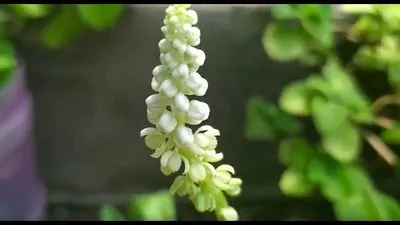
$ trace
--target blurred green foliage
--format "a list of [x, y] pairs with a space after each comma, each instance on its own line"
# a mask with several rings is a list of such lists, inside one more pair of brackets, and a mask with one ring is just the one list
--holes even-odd
[[12, 44], [9, 41], [9, 37], [22, 29], [25, 22], [31, 20], [45, 20], [43, 29], [42, 42], [45, 47], [52, 49], [58, 49], [64, 46], [83, 33], [86, 29], [90, 29], [98, 31], [108, 29], [117, 22], [125, 6], [121, 4], [59, 4], [55, 5], [45, 4], [5, 4], [0, 7], [0, 88], [7, 82], [13, 73], [16, 63], [15, 55]]
[[[299, 61], [308, 66], [321, 69], [318, 73], [309, 75], [306, 79], [292, 82], [285, 86], [278, 101], [279, 109], [258, 97], [250, 99], [247, 108], [247, 120], [245, 136], [251, 140], [271, 140], [276, 138], [278, 120], [283, 120], [287, 127], [285, 138], [281, 139], [278, 158], [287, 168], [282, 174], [279, 186], [283, 194], [294, 197], [306, 197], [318, 190], [332, 205], [338, 220], [398, 220], [400, 216], [400, 207], [396, 199], [378, 190], [362, 165], [364, 139], [392, 166], [398, 170], [397, 157], [386, 144], [400, 144], [400, 129], [396, 120], [387, 117], [382, 109], [388, 104], [398, 104], [400, 100], [400, 5], [348, 5], [334, 6], [326, 4], [280, 4], [271, 6], [273, 21], [269, 23], [265, 29], [262, 42], [269, 57], [279, 62]], [[383, 71], [387, 73], [387, 79], [393, 88], [387, 94], [392, 100], [388, 102], [378, 99], [372, 102], [362, 90], [354, 74], [354, 68], [358, 69]], [[312, 143], [304, 138], [300, 129], [287, 121], [297, 121], [296, 117], [310, 117], [321, 140]], [[342, 62], [337, 53], [337, 47], [343, 42], [349, 42], [358, 46], [357, 50], [349, 62]], [[382, 128], [381, 138], [369, 129], [375, 126]], [[270, 109], [281, 115], [271, 120]], [[349, 16], [355, 17], [355, 22], [351, 23]], [[382, 117], [386, 122], [382, 124]]]
[[153, 193], [138, 195], [132, 197], [128, 210], [125, 216], [115, 208], [109, 205], [105, 205], [101, 208], [100, 215], [100, 221], [120, 221], [129, 220], [152, 221], [172, 221], [176, 220], [176, 212], [174, 199], [168, 190]]

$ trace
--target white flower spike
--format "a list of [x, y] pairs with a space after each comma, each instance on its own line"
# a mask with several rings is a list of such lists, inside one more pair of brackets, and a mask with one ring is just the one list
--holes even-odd
[[156, 126], [143, 129], [139, 134], [144, 137], [146, 146], [153, 151], [151, 157], [160, 159], [161, 172], [168, 176], [181, 170], [181, 175], [177, 176], [170, 188], [171, 194], [176, 194], [180, 196], [188, 196], [199, 212], [214, 211], [218, 219], [230, 221], [239, 219], [237, 211], [227, 203], [226, 195], [235, 196], [240, 195], [242, 180], [231, 176], [236, 172], [232, 166], [223, 164], [215, 168], [211, 163], [218, 162], [223, 159], [223, 154], [215, 150], [218, 143], [216, 136], [220, 135], [220, 131], [208, 125], [203, 125], [194, 132], [186, 125], [198, 125], [209, 118], [210, 109], [207, 103], [196, 100], [189, 100], [188, 96], [192, 95], [199, 96], [204, 96], [208, 88], [208, 82], [197, 71], [205, 62], [206, 56], [203, 51], [195, 47], [199, 45], [201, 33], [199, 28], [192, 26], [198, 23], [198, 14], [186, 4], [170, 5], [166, 10], [166, 16], [164, 20], [164, 25], [161, 30], [165, 37], [158, 43], [161, 64], [155, 67], [152, 72], [153, 76], [151, 83], [152, 89], [158, 93], [149, 96], [145, 101], [147, 108], [147, 115], [149, 122]]

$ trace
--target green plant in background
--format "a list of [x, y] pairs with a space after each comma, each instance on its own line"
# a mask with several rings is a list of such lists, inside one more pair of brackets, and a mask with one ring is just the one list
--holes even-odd
[[160, 191], [153, 193], [145, 194], [134, 196], [133, 197], [129, 206], [127, 213], [123, 214], [113, 207], [109, 205], [105, 205], [101, 208], [100, 215], [100, 221], [123, 221], [130, 220], [153, 221], [172, 221], [176, 220], [176, 213], [175, 204], [174, 200], [169, 191]]
[[0, 7], [0, 90], [7, 82], [12, 75], [17, 63], [12, 43], [9, 41], [9, 37], [22, 29], [25, 21], [44, 19], [44, 23], [42, 39], [43, 46], [53, 49], [57, 49], [67, 44], [83, 32], [87, 28], [94, 30], [103, 30], [111, 27], [119, 18], [125, 5], [117, 4], [68, 4], [64, 5], [36, 4], [5, 4]]
[[[311, 195], [313, 191], [318, 191], [332, 204], [337, 220], [400, 220], [400, 207], [396, 199], [378, 190], [365, 169], [363, 153], [364, 139], [391, 167], [398, 168], [398, 158], [386, 144], [400, 144], [400, 122], [390, 117], [384, 107], [390, 104], [395, 105], [400, 104], [400, 5], [339, 5], [335, 6], [324, 4], [281, 4], [270, 6], [274, 20], [267, 25], [262, 41], [264, 47], [269, 57], [279, 62], [299, 61], [308, 66], [319, 68], [319, 72], [310, 74], [307, 78], [290, 83], [283, 89], [279, 101], [279, 109], [265, 102], [260, 98], [252, 98], [247, 105], [247, 115], [246, 136], [253, 140], [271, 140], [278, 137], [287, 137], [281, 141], [279, 149], [279, 160], [288, 167], [281, 176], [279, 186], [283, 194], [294, 197], [306, 197]], [[369, 93], [364, 93], [356, 76], [358, 72], [367, 70], [386, 73], [388, 82], [392, 88], [388, 93], [372, 102]], [[311, 118], [320, 138], [318, 142], [308, 140], [301, 135], [300, 121], [291, 116]], [[344, 43], [350, 43], [357, 46], [355, 54], [347, 61], [342, 61], [337, 52], [338, 46]], [[374, 134], [377, 128], [382, 130], [381, 135]], [[350, 16], [356, 18], [355, 23], [350, 22]]]
[[200, 44], [200, 30], [195, 26], [199, 20], [196, 11], [189, 9], [190, 5], [173, 5], [166, 8], [166, 16], [164, 20], [164, 25], [161, 30], [165, 36], [159, 43], [161, 65], [156, 66], [153, 71], [154, 76], [151, 82], [151, 88], [158, 93], [150, 96], [145, 100], [147, 107], [147, 115], [149, 122], [156, 126], [143, 129], [140, 133], [145, 139], [146, 146], [153, 151], [152, 158], [160, 158], [161, 172], [167, 176], [177, 172], [182, 168], [181, 175], [176, 177], [170, 188], [171, 194], [176, 194], [180, 196], [187, 196], [193, 203], [198, 212], [215, 212], [218, 220], [238, 220], [238, 212], [227, 202], [226, 195], [233, 196], [240, 195], [242, 180], [231, 176], [236, 172], [232, 166], [223, 164], [216, 168], [211, 164], [223, 160], [223, 154], [216, 151], [218, 142], [216, 137], [220, 135], [220, 131], [208, 125], [203, 125], [193, 132], [191, 126], [200, 124], [209, 118], [210, 109], [207, 103], [196, 100], [189, 100], [188, 96], [204, 96], [208, 88], [208, 82], [197, 71], [205, 62], [206, 57], [203, 51], [195, 47]]

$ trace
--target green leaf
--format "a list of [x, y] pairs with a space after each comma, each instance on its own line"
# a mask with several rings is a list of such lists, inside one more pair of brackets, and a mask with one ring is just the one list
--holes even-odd
[[56, 49], [61, 47], [66, 44], [67, 44], [82, 33], [84, 27], [78, 16], [76, 12], [73, 8], [65, 7], [44, 29], [42, 40], [46, 46], [52, 49]]
[[325, 151], [329, 154], [335, 159], [343, 163], [347, 163], [352, 162], [357, 159], [360, 154], [361, 150], [361, 138], [359, 132], [352, 126], [348, 124], [342, 124], [344, 125], [339, 127], [335, 131], [331, 131], [325, 134], [322, 138], [322, 145]]
[[275, 5], [271, 5], [271, 10], [272, 14], [275, 19], [292, 19], [296, 18], [297, 14], [297, 12], [295, 8], [290, 4], [277, 4]]
[[42, 17], [46, 15], [51, 12], [52, 8], [52, 5], [48, 4], [9, 4], [10, 7], [15, 10], [17, 14], [23, 17], [32, 18], [37, 18]]
[[359, 185], [363, 188], [352, 198], [348, 199], [348, 201], [339, 202], [334, 205], [334, 210], [338, 220], [345, 221], [352, 220], [375, 221], [384, 221], [399, 220], [400, 216], [400, 209], [397, 202], [394, 199], [387, 195], [380, 193], [371, 186], [368, 185], [364, 186]]
[[337, 59], [332, 57], [327, 62], [323, 69], [323, 74], [326, 80], [329, 84], [331, 92], [331, 98], [336, 102], [347, 108], [349, 112], [349, 116], [358, 122], [372, 124], [374, 116], [370, 108], [370, 104], [369, 102], [358, 87], [352, 76], [346, 72]]
[[[325, 198], [326, 198], [334, 204], [334, 207], [343, 205], [346, 206], [357, 204], [360, 204], [365, 198], [364, 191], [369, 187], [373, 188], [373, 184], [363, 170], [357, 166], [340, 164], [339, 165], [336, 161], [336, 165], [332, 167], [323, 167], [325, 176], [321, 177], [320, 184], [321, 192]], [[337, 210], [347, 212], [346, 210], [339, 209]], [[352, 207], [347, 210], [351, 210], [355, 207]], [[361, 212], [355, 212], [354, 215]], [[319, 165], [323, 165], [323, 162]], [[343, 212], [339, 212], [340, 215]], [[338, 219], [339, 217], [337, 213]], [[311, 164], [310, 169], [311, 171]], [[359, 206], [356, 207], [360, 208]]]
[[145, 194], [133, 197], [129, 210], [129, 214], [130, 218], [134, 218], [146, 221], [172, 221], [176, 220], [176, 216], [175, 205], [174, 200], [169, 191], [160, 191], [153, 193], [149, 194]]
[[11, 78], [14, 73], [14, 70], [17, 64], [17, 61], [14, 56], [14, 49], [11, 43], [9, 42], [2, 41], [1, 43], [0, 41], [0, 88], [4, 86]]
[[389, 82], [394, 88], [399, 89], [400, 87], [400, 65], [390, 65], [388, 69], [388, 80]]
[[316, 96], [311, 100], [312, 115], [314, 123], [318, 131], [322, 134], [328, 134], [332, 131], [334, 132], [339, 129], [345, 124], [348, 123], [348, 114], [347, 110], [343, 107], [331, 101], [327, 100], [322, 97]]
[[333, 46], [334, 35], [333, 31], [333, 27], [332, 10], [331, 5], [327, 4], [305, 4], [300, 6], [299, 7], [299, 17], [303, 27], [311, 36], [315, 38], [315, 40], [321, 43], [324, 48], [329, 48]]
[[309, 99], [309, 91], [305, 83], [301, 81], [296, 81], [286, 86], [283, 90], [279, 100], [279, 106], [285, 111], [292, 114], [300, 116], [305, 116], [309, 114], [309, 107], [308, 103]]
[[266, 113], [270, 110], [268, 105], [259, 97], [251, 97], [247, 103], [245, 129], [245, 136], [247, 139], [255, 141], [272, 140], [276, 137], [276, 133], [267, 117]]
[[384, 130], [381, 134], [381, 137], [386, 143], [391, 144], [400, 144], [400, 126], [397, 125], [389, 129]]
[[273, 23], [269, 23], [264, 32], [262, 42], [265, 50], [272, 59], [279, 61], [288, 61], [296, 59], [300, 57], [305, 51], [304, 41], [303, 40], [300, 32], [301, 32], [300, 28], [294, 27], [295, 28], [285, 26], [281, 24]]
[[16, 60], [14, 56], [14, 49], [11, 43], [9, 42], [1, 41], [0, 44], [0, 71], [8, 70], [13, 69], [16, 65]]
[[77, 7], [80, 17], [84, 23], [94, 29], [99, 30], [105, 29], [110, 27], [116, 23], [120, 16], [123, 10], [123, 4], [78, 4]]
[[281, 142], [279, 146], [279, 152], [278, 156], [281, 163], [290, 167], [294, 168], [298, 171], [302, 171], [306, 169], [308, 164], [312, 159], [315, 153], [314, 152], [311, 146], [305, 141], [301, 139], [295, 138], [291, 139], [288, 139]]
[[309, 196], [311, 193], [313, 189], [313, 184], [307, 180], [306, 176], [303, 174], [297, 171], [290, 168], [284, 171], [279, 182], [279, 187], [282, 192], [283, 193], [288, 196], [295, 197], [302, 197]]
[[292, 135], [299, 132], [301, 128], [299, 124], [294, 117], [284, 112], [274, 105], [264, 100], [260, 97], [253, 97], [248, 100], [245, 127], [245, 137], [250, 140], [257, 141], [269, 141], [275, 139], [279, 135]]
[[124, 216], [115, 208], [109, 205], [105, 205], [101, 208], [100, 215], [100, 220], [103, 221], [125, 221]]
[[310, 75], [305, 82], [306, 85], [308, 90], [314, 91], [321, 95], [322, 95], [327, 98], [328, 97], [331, 95], [330, 90], [330, 86], [323, 76], [314, 74], [316, 75]]

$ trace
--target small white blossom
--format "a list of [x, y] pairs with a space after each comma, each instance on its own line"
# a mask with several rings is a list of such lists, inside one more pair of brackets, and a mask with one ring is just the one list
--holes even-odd
[[207, 103], [201, 102], [197, 100], [192, 100], [191, 102], [190, 100], [190, 105], [189, 109], [186, 113], [189, 119], [195, 121], [200, 121], [200, 122], [205, 120], [208, 119], [210, 111], [210, 109]]
[[206, 170], [202, 163], [192, 163], [191, 166], [189, 173], [190, 178], [195, 182], [203, 181], [206, 177]]
[[176, 94], [173, 100], [173, 104], [176, 110], [182, 112], [186, 112], [190, 107], [190, 102], [188, 98], [182, 93], [177, 93], [179, 94]]
[[228, 206], [228, 207], [223, 208], [217, 212], [217, 216], [222, 220], [227, 221], [237, 221], [239, 217], [237, 211], [232, 207]]
[[174, 84], [172, 80], [169, 79], [165, 80], [164, 80], [159, 87], [159, 92], [171, 98], [175, 96], [177, 94], [178, 90], [176, 86]]
[[164, 112], [161, 116], [157, 124], [158, 128], [165, 132], [166, 133], [171, 133], [175, 128], [177, 126], [177, 122], [176, 118], [172, 115], [172, 113], [168, 111], [164, 111]]
[[181, 64], [179, 65], [173, 70], [172, 75], [174, 78], [185, 79], [189, 76], [189, 67], [185, 64]]
[[176, 131], [175, 139], [174, 139], [177, 146], [182, 147], [191, 145], [194, 141], [194, 137], [191, 129], [182, 125], [181, 125], [177, 127], [175, 133]]
[[161, 30], [164, 36], [158, 43], [161, 64], [156, 66], [152, 72], [151, 88], [156, 92], [145, 99], [148, 122], [156, 126], [143, 129], [139, 134], [145, 139], [145, 143], [148, 148], [154, 151], [150, 156], [160, 160], [160, 171], [167, 176], [180, 171], [181, 175], [176, 177], [170, 188], [170, 193], [182, 196], [187, 195], [199, 212], [215, 211], [219, 220], [237, 220], [238, 216], [236, 211], [226, 203], [225, 195], [236, 196], [241, 192], [242, 179], [232, 177], [235, 171], [232, 166], [224, 164], [216, 168], [211, 164], [223, 160], [223, 153], [215, 151], [218, 143], [216, 136], [220, 136], [220, 131], [208, 125], [203, 125], [194, 132], [186, 124], [197, 125], [208, 119], [210, 113], [210, 109], [207, 103], [196, 100], [189, 100], [188, 95], [204, 96], [208, 89], [208, 81], [197, 72], [200, 66], [204, 64], [206, 57], [204, 51], [195, 47], [200, 44], [201, 30], [195, 26], [199, 20], [197, 14], [194, 10], [188, 9], [190, 5], [182, 4], [170, 6], [166, 9], [166, 15]]

